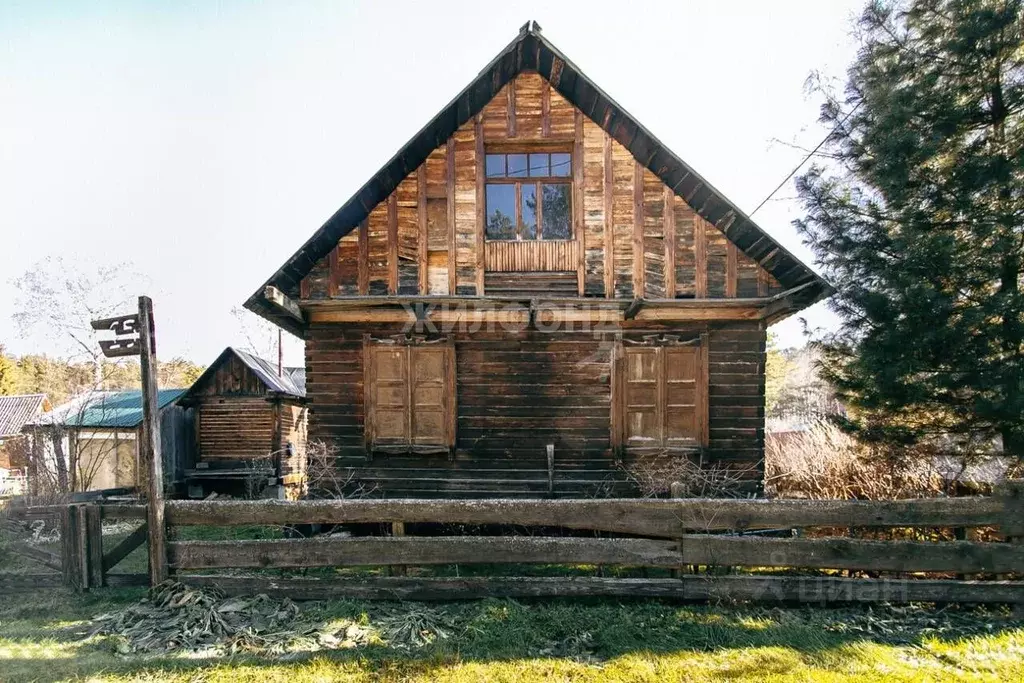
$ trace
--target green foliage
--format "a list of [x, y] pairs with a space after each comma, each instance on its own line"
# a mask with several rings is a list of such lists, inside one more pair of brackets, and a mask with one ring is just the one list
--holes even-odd
[[938, 435], [950, 435], [963, 444], [977, 444], [1001, 435], [1006, 452], [1024, 455], [1024, 294], [1019, 283], [1024, 275], [1024, 2], [1020, 0], [911, 0], [869, 4], [859, 23], [862, 45], [841, 99], [827, 94], [821, 121], [835, 131], [823, 150], [835, 162], [827, 168], [814, 167], [796, 183], [807, 213], [796, 225], [805, 235], [838, 292], [830, 303], [844, 321], [839, 331], [823, 340], [824, 376], [853, 411], [851, 426], [867, 438], [891, 444], [916, 444]]
[[16, 393], [17, 381], [17, 366], [15, 360], [7, 355], [4, 347], [0, 344], [0, 395], [10, 395]]

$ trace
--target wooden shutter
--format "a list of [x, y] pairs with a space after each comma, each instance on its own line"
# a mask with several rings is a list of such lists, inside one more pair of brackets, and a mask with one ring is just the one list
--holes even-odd
[[447, 451], [454, 443], [455, 426], [454, 345], [448, 344], [399, 345], [368, 342], [366, 355], [365, 388], [367, 399], [366, 413], [367, 447], [388, 450]]
[[621, 415], [616, 427], [620, 435], [616, 442], [628, 448], [671, 448], [694, 447], [706, 443], [706, 410], [707, 396], [704, 345], [694, 346], [626, 346], [621, 349], [618, 361], [621, 365], [616, 397]]

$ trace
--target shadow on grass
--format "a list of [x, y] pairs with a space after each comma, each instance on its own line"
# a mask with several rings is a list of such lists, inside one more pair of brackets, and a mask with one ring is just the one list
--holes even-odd
[[126, 606], [144, 595], [143, 589], [105, 590], [78, 595], [56, 590], [20, 596], [0, 604], [0, 660], [6, 681], [104, 677], [156, 677], [189, 679], [201, 672], [218, 671], [228, 678], [246, 668], [255, 679], [263, 669], [283, 677], [282, 667], [315, 670], [326, 665], [331, 676], [350, 670], [373, 677], [402, 678], [425, 675], [455, 665], [512, 663], [523, 660], [561, 660], [580, 667], [599, 666], [620, 658], [673, 656], [770, 649], [773, 654], [730, 662], [731, 675], [753, 675], [791, 666], [790, 658], [827, 664], [863, 645], [920, 647], [927, 642], [954, 643], [970, 638], [1024, 633], [1024, 625], [1004, 610], [949, 607], [941, 610], [921, 608], [763, 608], [743, 606], [687, 606], [654, 600], [560, 599], [530, 602], [502, 600], [439, 604], [338, 601], [304, 604], [303, 610], [315, 625], [347, 620], [374, 626], [382, 618], [417, 610], [440, 617], [448, 635], [416, 649], [380, 643], [345, 649], [271, 656], [235, 655], [228, 657], [206, 657], [117, 655], [110, 639], [85, 639], [91, 629], [88, 620], [97, 614]]

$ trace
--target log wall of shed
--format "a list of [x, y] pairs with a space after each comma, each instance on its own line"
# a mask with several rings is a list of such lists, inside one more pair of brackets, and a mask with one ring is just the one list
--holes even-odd
[[[340, 465], [377, 495], [537, 495], [547, 492], [546, 444], [555, 445], [556, 495], [626, 495], [635, 492], [623, 469], [618, 467], [612, 443], [612, 352], [618, 336], [640, 340], [646, 335], [663, 333], [687, 337], [708, 333], [708, 441], [702, 465], [734, 470], [750, 491], [760, 487], [763, 453], [765, 326], [761, 320], [678, 324], [667, 327], [649, 322], [632, 321], [605, 331], [465, 330], [454, 333], [456, 374], [456, 453], [453, 461], [442, 455], [379, 455], [368, 461], [364, 439], [364, 334], [379, 338], [404, 332], [403, 325], [312, 323], [307, 330], [305, 350], [308, 382], [309, 438], [338, 448]], [[625, 453], [625, 468], [660, 456]]]
[[[701, 217], [617, 141], [565, 99], [540, 74], [526, 72], [507, 84], [476, 117], [459, 128], [453, 137], [433, 151], [420, 168], [407, 175], [392, 194], [373, 209], [365, 221], [340, 240], [303, 280], [298, 295], [301, 299], [321, 299], [339, 295], [432, 294], [486, 295], [485, 273], [507, 269], [497, 259], [516, 264], [513, 271], [566, 271], [566, 258], [578, 276], [578, 294], [597, 297], [718, 298], [766, 296], [781, 291], [781, 286], [768, 272], [732, 244], [721, 231]], [[492, 147], [511, 150], [520, 142], [525, 150], [540, 143], [562, 144], [573, 151], [573, 243], [553, 259], [553, 245], [542, 248], [515, 242], [503, 249], [485, 247], [483, 155]]]

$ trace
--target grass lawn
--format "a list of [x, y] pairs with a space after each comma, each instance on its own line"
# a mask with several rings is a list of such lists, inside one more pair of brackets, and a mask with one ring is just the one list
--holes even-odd
[[404, 640], [385, 630], [349, 647], [313, 653], [290, 650], [274, 655], [118, 655], [117, 638], [88, 636], [91, 616], [128, 606], [144, 595], [145, 591], [104, 589], [81, 595], [51, 590], [4, 597], [0, 604], [0, 681], [110, 680], [119, 681], [286, 681], [290, 683], [343, 680], [372, 681], [640, 681], [711, 680], [913, 681], [926, 680], [991, 681], [1024, 680], [1024, 624], [1001, 610], [903, 608], [789, 609], [736, 606], [686, 606], [655, 601], [561, 600], [530, 602], [495, 600], [434, 606], [348, 601], [302, 604], [303, 617], [324, 623], [351, 623], [369, 635], [388, 620], [411, 618], [413, 624], [434, 624], [434, 638]]

